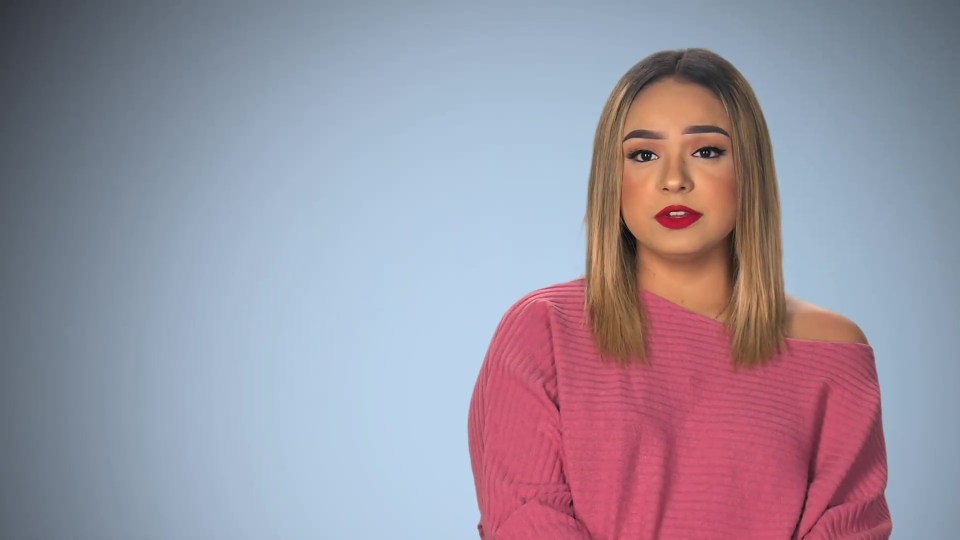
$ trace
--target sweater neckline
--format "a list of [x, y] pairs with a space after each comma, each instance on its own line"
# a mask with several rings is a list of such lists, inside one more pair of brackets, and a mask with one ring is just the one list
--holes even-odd
[[[721, 330], [726, 330], [725, 323], [695, 311], [646, 289], [641, 289], [641, 295], [645, 301], [653, 301], [684, 314], [688, 317], [695, 319]], [[788, 343], [804, 346], [830, 348], [849, 349], [874, 354], [872, 344], [846, 341], [835, 341], [817, 340], [804, 338], [786, 337]]]

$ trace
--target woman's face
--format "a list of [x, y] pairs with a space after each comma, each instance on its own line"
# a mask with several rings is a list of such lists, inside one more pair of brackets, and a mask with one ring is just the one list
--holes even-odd
[[[623, 169], [621, 211], [627, 227], [637, 240], [640, 258], [653, 255], [664, 259], [690, 261], [721, 252], [726, 256], [728, 238], [736, 223], [737, 207], [737, 186], [730, 136], [730, 123], [721, 101], [709, 90], [699, 85], [666, 78], [644, 88], [629, 107], [622, 138]], [[674, 217], [657, 215], [670, 205], [683, 205], [693, 211], [685, 216]]]

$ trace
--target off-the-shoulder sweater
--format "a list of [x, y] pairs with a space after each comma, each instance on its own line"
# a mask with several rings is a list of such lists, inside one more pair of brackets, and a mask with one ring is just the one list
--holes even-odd
[[887, 539], [893, 527], [885, 495], [887, 468], [878, 374], [871, 344], [787, 338], [785, 349], [759, 368], [733, 371], [728, 334], [723, 324], [643, 289], [637, 294], [647, 312], [651, 367], [634, 364], [625, 369], [602, 360], [588, 329], [584, 308], [585, 281], [583, 277], [529, 292], [509, 307], [496, 329], [479, 371], [468, 410], [469, 449], [480, 516], [476, 529], [485, 540], [802, 539]]

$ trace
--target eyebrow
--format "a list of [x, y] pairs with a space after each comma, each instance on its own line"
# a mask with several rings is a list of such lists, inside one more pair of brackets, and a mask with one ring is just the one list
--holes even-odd
[[[714, 125], [690, 125], [681, 133], [685, 134], [708, 133], [718, 133], [730, 137], [729, 133], [721, 127]], [[623, 141], [624, 142], [632, 138], [659, 139], [664, 139], [667, 137], [662, 133], [645, 129], [636, 129], [627, 134]]]

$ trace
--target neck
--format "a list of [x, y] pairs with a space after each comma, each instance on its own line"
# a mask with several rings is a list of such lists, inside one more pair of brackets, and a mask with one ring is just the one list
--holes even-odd
[[638, 259], [638, 286], [655, 294], [703, 315], [723, 321], [726, 314], [724, 310], [728, 305], [733, 292], [733, 283], [728, 252], [724, 246], [707, 254], [693, 258], [677, 258], [655, 254], [641, 247]]

